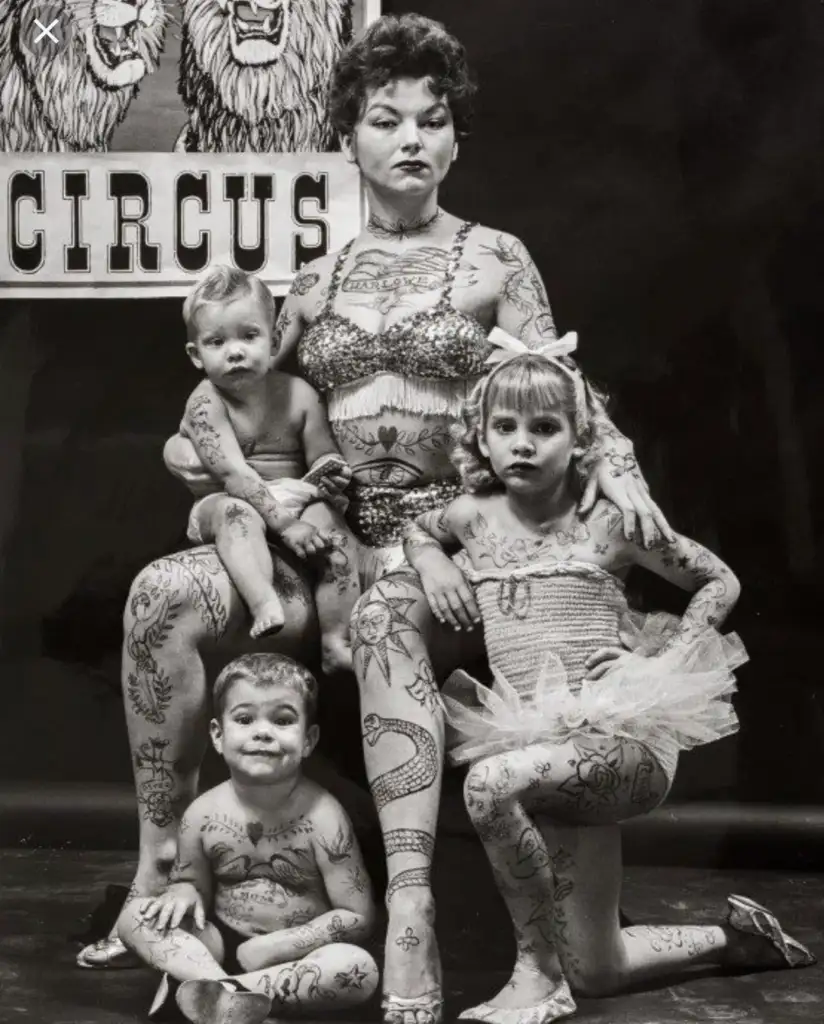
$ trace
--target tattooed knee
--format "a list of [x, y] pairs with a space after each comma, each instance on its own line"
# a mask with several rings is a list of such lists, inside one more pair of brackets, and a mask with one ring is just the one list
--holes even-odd
[[515, 795], [512, 786], [512, 774], [503, 757], [494, 756], [480, 761], [469, 770], [464, 783], [464, 799], [470, 817], [475, 821], [482, 820], [494, 814], [502, 804]]
[[235, 499], [229, 502], [221, 503], [214, 513], [214, 527], [216, 531], [227, 531], [247, 537], [251, 529], [258, 525], [262, 527], [263, 523], [262, 518], [252, 506], [241, 500]]

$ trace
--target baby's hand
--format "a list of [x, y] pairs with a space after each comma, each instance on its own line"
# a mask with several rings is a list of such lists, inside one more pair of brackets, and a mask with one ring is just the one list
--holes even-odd
[[280, 537], [286, 547], [302, 558], [321, 553], [332, 546], [332, 540], [328, 535], [310, 524], [298, 520], [280, 531]]
[[333, 496], [341, 494], [346, 490], [352, 478], [352, 473], [351, 468], [347, 465], [336, 467], [334, 471], [324, 476], [318, 483], [318, 487], [321, 492]]
[[160, 896], [144, 900], [139, 912], [141, 918], [145, 921], [153, 921], [156, 929], [162, 932], [178, 927], [187, 915], [191, 914], [198, 929], [205, 928], [205, 911], [200, 893], [189, 883], [172, 884]]

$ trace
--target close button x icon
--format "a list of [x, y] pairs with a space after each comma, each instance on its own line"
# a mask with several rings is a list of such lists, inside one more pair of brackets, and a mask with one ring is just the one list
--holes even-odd
[[38, 18], [34, 18], [34, 24], [40, 31], [34, 38], [34, 42], [38, 43], [46, 37], [56, 45], [59, 41], [57, 37], [52, 31], [58, 23], [58, 18], [53, 19], [48, 26], [44, 26]]

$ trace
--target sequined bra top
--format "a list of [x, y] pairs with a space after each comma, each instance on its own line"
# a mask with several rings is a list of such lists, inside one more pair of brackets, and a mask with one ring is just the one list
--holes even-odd
[[459, 227], [449, 254], [443, 288], [435, 306], [404, 317], [375, 334], [333, 309], [345, 262], [354, 240], [342, 248], [335, 265], [325, 304], [316, 319], [305, 330], [297, 350], [298, 363], [306, 380], [329, 399], [330, 419], [348, 419], [346, 393], [354, 391], [367, 380], [383, 374], [396, 379], [377, 387], [370, 385], [372, 398], [360, 397], [351, 410], [351, 415], [377, 413], [377, 404], [423, 413], [454, 412], [477, 378], [484, 374], [484, 361], [491, 348], [487, 340], [487, 331], [476, 317], [456, 309], [451, 302], [451, 293], [467, 236], [474, 225], [468, 221]]

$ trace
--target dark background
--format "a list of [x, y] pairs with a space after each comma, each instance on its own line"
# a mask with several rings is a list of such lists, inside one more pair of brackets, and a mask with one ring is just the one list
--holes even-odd
[[[816, 0], [614, 0], [419, 0], [412, 9], [441, 19], [465, 42], [480, 82], [475, 132], [462, 148], [442, 200], [448, 210], [522, 236], [544, 274], [560, 330], [578, 329], [584, 366], [612, 392], [615, 421], [634, 438], [654, 494], [677, 527], [715, 548], [739, 574], [745, 591], [730, 626], [741, 633], [753, 660], [740, 674], [741, 735], [685, 757], [674, 795], [689, 799], [824, 803], [821, 684], [822, 398], [824, 195], [821, 124], [824, 111], [824, 6]], [[180, 300], [0, 302], [0, 666], [4, 694], [0, 733], [0, 780], [129, 782], [131, 775], [119, 693], [120, 616], [130, 579], [149, 559], [183, 545], [189, 496], [161, 465], [161, 443], [174, 430], [196, 374], [184, 356]], [[651, 584], [639, 595], [650, 602], [672, 601]], [[401, 12], [411, 5], [384, 0], [384, 12]]]

